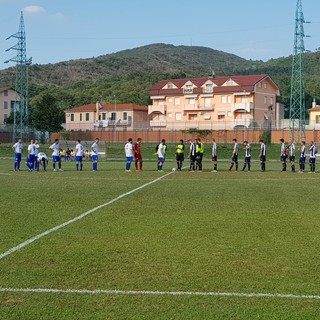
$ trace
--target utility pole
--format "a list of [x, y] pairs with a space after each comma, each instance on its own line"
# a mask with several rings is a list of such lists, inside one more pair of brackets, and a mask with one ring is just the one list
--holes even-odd
[[297, 0], [295, 20], [294, 45], [292, 64], [291, 92], [290, 97], [290, 110], [289, 117], [290, 137], [296, 141], [300, 141], [305, 138], [305, 115], [306, 111], [305, 106], [304, 78], [303, 55], [305, 51], [304, 42], [304, 37], [308, 37], [304, 33], [304, 23], [307, 23], [304, 18], [302, 7], [302, 0]]
[[13, 141], [20, 137], [26, 140], [30, 139], [29, 138], [29, 123], [28, 90], [28, 66], [32, 64], [32, 59], [26, 57], [26, 46], [25, 27], [24, 23], [23, 12], [21, 12], [19, 28], [18, 32], [10, 36], [5, 40], [16, 38], [19, 42], [5, 51], [16, 50], [18, 55], [8, 60], [4, 63], [16, 62], [16, 79], [15, 86], [16, 96], [14, 106], [12, 111], [14, 114]]

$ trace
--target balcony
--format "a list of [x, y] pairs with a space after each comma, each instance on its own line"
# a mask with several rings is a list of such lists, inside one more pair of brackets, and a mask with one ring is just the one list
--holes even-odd
[[152, 114], [153, 112], [162, 113], [160, 114], [165, 114], [166, 110], [167, 110], [167, 106], [165, 105], [149, 105], [148, 108], [148, 115]]
[[233, 112], [239, 110], [245, 110], [247, 112], [251, 112], [249, 111], [253, 109], [253, 103], [251, 102], [243, 102], [239, 103], [232, 103], [231, 106], [231, 111]]
[[150, 123], [150, 127], [166, 127], [167, 125], [167, 121], [161, 120], [151, 120]]
[[184, 105], [183, 106], [183, 111], [213, 111], [215, 108], [215, 104], [204, 106], [206, 105], [192, 104], [186, 104]]
[[233, 120], [231, 124], [232, 128], [239, 127], [244, 127], [249, 128], [250, 124], [251, 126], [252, 120], [253, 119], [236, 119], [234, 120]]

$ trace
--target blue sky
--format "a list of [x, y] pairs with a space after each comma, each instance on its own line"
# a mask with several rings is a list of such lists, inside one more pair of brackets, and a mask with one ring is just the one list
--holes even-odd
[[[231, 0], [227, 1], [209, 0], [193, 1], [187, 0], [15, 0], [0, 0], [0, 70], [14, 65], [14, 63], [4, 64], [3, 62], [16, 55], [14, 51], [4, 52], [16, 43], [16, 39], [4, 40], [18, 31], [20, 13], [23, 9], [27, 39], [27, 56], [33, 58], [33, 63], [44, 64], [74, 59], [94, 57], [154, 43], [165, 43], [179, 45], [203, 46], [235, 54], [246, 59], [267, 60], [293, 54], [293, 37], [296, 0], [270, 0], [266, 1], [248, 0]], [[305, 39], [305, 48], [313, 51], [320, 46], [320, 0], [302, 0], [305, 20], [313, 23], [305, 25], [305, 34], [312, 36]]]

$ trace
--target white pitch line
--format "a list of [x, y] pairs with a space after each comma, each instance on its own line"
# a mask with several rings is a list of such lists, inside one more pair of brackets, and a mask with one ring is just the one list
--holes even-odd
[[35, 236], [4, 252], [0, 254], [0, 260], [25, 247], [37, 240], [38, 240], [52, 233], [73, 223], [77, 221], [82, 219], [98, 210], [107, 206], [113, 203], [146, 187], [154, 183], [155, 183], [169, 175], [174, 172], [170, 172], [156, 179], [144, 184], [143, 185], [132, 190], [122, 194], [115, 198], [92, 209], [70, 220], [52, 228], [41, 233]]
[[38, 293], [78, 294], [87, 294], [92, 295], [96, 294], [115, 295], [115, 294], [122, 295], [143, 295], [158, 296], [162, 295], [175, 296], [207, 296], [230, 297], [257, 298], [272, 298], [295, 299], [299, 299], [320, 300], [320, 295], [302, 295], [290, 294], [268, 293], [250, 293], [228, 292], [207, 292], [185, 291], [155, 291], [133, 290], [104, 290], [96, 289], [98, 290], [79, 289], [54, 289], [38, 288], [34, 289], [30, 288], [0, 288], [0, 292], [9, 292]]

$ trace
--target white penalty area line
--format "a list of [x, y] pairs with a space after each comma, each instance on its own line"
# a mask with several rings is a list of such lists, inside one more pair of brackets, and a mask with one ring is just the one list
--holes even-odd
[[52, 233], [73, 223], [84, 218], [89, 215], [100, 209], [112, 204], [117, 201], [142, 189], [159, 181], [164, 178], [173, 173], [174, 172], [170, 172], [163, 175], [156, 179], [144, 184], [143, 185], [132, 190], [124, 193], [113, 199], [94, 208], [70, 220], [52, 228], [41, 233], [35, 236], [4, 252], [0, 254], [0, 260], [14, 253], [19, 250], [40, 239]]
[[38, 288], [34, 289], [30, 288], [0, 288], [0, 292], [15, 293], [13, 292], [32, 293], [37, 293], [60, 294], [77, 294], [100, 295], [134, 295], [157, 296], [201, 296], [206, 297], [210, 296], [223, 297], [231, 297], [254, 298], [271, 298], [294, 299], [299, 299], [320, 300], [320, 295], [304, 295], [268, 293], [248, 293], [226, 292], [210, 292], [176, 291], [150, 291], [128, 290], [99, 290], [101, 289], [94, 290], [80, 289], [82, 290], [72, 289], [52, 289]]

